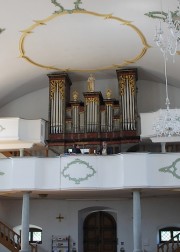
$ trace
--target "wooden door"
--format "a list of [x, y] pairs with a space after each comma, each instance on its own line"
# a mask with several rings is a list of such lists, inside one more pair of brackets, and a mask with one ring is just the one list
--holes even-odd
[[99, 211], [100, 212], [95, 212], [88, 215], [84, 221], [83, 229], [84, 233], [84, 252], [117, 252], [117, 238], [116, 223], [113, 217], [109, 214], [107, 212]]

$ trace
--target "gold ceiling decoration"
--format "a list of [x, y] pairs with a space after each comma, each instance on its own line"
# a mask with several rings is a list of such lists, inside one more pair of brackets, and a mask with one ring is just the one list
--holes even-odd
[[[47, 70], [51, 70], [69, 72], [98, 72], [96, 71], [115, 69], [127, 66], [130, 64], [134, 63], [143, 57], [146, 52], [150, 47], [147, 42], [146, 39], [143, 34], [137, 27], [133, 25], [131, 21], [128, 21], [112, 15], [113, 14], [102, 14], [85, 10], [79, 8], [75, 8], [77, 9], [73, 9], [70, 13], [70, 10], [61, 9], [61, 11], [56, 12], [53, 14], [42, 20], [35, 20], [33, 25], [22, 31], [21, 30], [22, 34], [20, 38], [19, 45], [20, 57], [24, 59], [35, 66], [43, 68]], [[139, 37], [142, 44], [142, 47], [138, 55], [137, 55], [133, 58], [128, 60], [124, 60], [122, 63], [109, 65], [110, 66], [102, 66], [98, 68], [94, 69], [74, 69], [70, 67], [66, 69], [51, 65], [44, 65], [41, 61], [41, 63], [33, 60], [33, 59], [29, 57], [25, 50], [25, 42], [28, 37], [33, 33], [35, 32], [36, 28], [43, 26], [57, 18], [61, 18], [66, 15], [74, 15], [72, 14], [80, 15], [84, 14], [94, 16], [92, 17], [97, 17], [101, 18], [105, 20], [113, 20], [119, 22], [123, 25], [128, 27], [135, 31], [138, 37]], [[78, 0], [77, 3], [80, 4]], [[79, 7], [79, 5], [78, 6], [75, 7]]]

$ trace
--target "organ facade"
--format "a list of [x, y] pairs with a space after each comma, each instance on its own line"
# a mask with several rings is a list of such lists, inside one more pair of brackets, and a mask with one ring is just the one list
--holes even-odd
[[79, 94], [76, 90], [72, 94], [72, 100], [70, 99], [70, 95], [72, 83], [67, 73], [53, 73], [48, 75], [49, 79], [49, 119], [48, 142], [48, 146], [61, 146], [65, 150], [71, 147], [75, 142], [86, 148], [96, 150], [102, 141], [107, 141], [114, 149], [114, 153], [119, 152], [122, 144], [139, 142], [139, 138], [137, 130], [137, 90], [136, 86], [137, 76], [137, 69], [121, 69], [116, 71], [117, 75], [118, 91], [118, 99], [113, 98], [111, 89], [106, 89], [106, 97], [103, 97], [101, 91], [95, 91], [94, 88], [95, 80], [92, 74], [90, 76], [87, 81], [87, 92], [83, 92], [83, 100], [79, 100]]

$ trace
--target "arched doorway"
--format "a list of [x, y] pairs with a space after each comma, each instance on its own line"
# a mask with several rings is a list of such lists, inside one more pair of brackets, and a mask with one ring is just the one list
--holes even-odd
[[83, 231], [84, 237], [83, 242], [84, 252], [117, 252], [117, 232], [116, 223], [113, 217], [113, 216], [106, 212], [102, 211], [98, 211], [90, 214], [85, 218], [83, 226]]

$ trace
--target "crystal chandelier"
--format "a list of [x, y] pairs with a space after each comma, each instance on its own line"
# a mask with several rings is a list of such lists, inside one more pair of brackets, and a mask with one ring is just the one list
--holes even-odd
[[[160, 12], [151, 12], [151, 14], [147, 14], [152, 17], [157, 18], [160, 20], [159, 26], [156, 30], [154, 41], [155, 41], [157, 45], [163, 53], [168, 53], [173, 56], [176, 54], [180, 47], [180, 0], [177, 0], [178, 3], [177, 10], [173, 11], [168, 11], [168, 13], [162, 11]], [[162, 26], [165, 22], [166, 26], [163, 30]], [[154, 15], [158, 13], [160, 15]]]
[[180, 0], [178, 0], [178, 6], [176, 11], [175, 12], [169, 11], [167, 15], [165, 14], [167, 13], [162, 12], [165, 17], [164, 21], [167, 26], [166, 25], [167, 36], [166, 36], [164, 31], [162, 28], [162, 24], [160, 20], [160, 25], [158, 29], [156, 29], [155, 37], [154, 40], [161, 51], [163, 55], [164, 63], [165, 82], [166, 92], [166, 99], [165, 106], [166, 104], [166, 109], [162, 110], [160, 110], [160, 114], [158, 119], [157, 120], [153, 125], [153, 129], [155, 130], [157, 136], [160, 137], [165, 137], [180, 136], [180, 114], [179, 110], [175, 109], [170, 109], [170, 102], [168, 94], [167, 68], [167, 59], [168, 61], [167, 55], [169, 54], [173, 56], [177, 53], [180, 43]]
[[166, 100], [165, 105], [166, 105], [166, 109], [162, 110], [161, 108], [159, 116], [158, 118], [153, 125], [153, 130], [155, 130], [157, 136], [160, 137], [165, 137], [180, 136], [180, 111], [176, 109], [170, 109], [170, 102], [168, 94], [168, 90], [167, 71], [167, 65], [166, 67], [167, 59], [166, 54], [163, 54], [164, 58], [165, 77], [166, 96]]

